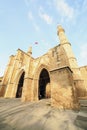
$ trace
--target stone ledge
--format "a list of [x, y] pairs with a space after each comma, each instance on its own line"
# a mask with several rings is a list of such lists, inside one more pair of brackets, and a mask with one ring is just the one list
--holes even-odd
[[63, 67], [52, 69], [54, 70], [50, 70], [50, 72], [57, 71], [55, 70], [67, 69], [72, 72], [70, 73], [74, 73], [73, 72], [70, 68], [69, 66], [63, 66]]

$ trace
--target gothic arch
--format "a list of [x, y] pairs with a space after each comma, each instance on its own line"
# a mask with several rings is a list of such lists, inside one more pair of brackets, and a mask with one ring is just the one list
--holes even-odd
[[39, 79], [39, 76], [42, 69], [45, 68], [47, 70], [48, 70], [49, 75], [50, 75], [49, 70], [50, 72], [50, 67], [46, 65], [42, 64], [37, 68], [36, 69], [36, 70], [34, 74], [34, 79]]
[[[16, 93], [18, 88], [19, 81], [23, 73], [25, 73], [25, 71], [26, 70], [22, 69], [21, 70], [17, 72], [15, 77], [14, 80], [14, 84], [13, 88], [12, 97], [16, 97]], [[24, 82], [24, 81], [23, 80], [23, 82]]]
[[24, 71], [20, 77], [17, 88], [16, 94], [16, 98], [21, 98], [22, 94], [23, 87], [24, 81], [25, 72]]
[[[38, 94], [39, 96], [38, 92], [39, 93], [38, 89], [39, 91], [39, 80], [41, 72], [43, 69], [47, 70], [49, 77], [50, 78], [50, 74], [49, 70], [50, 72], [50, 67], [46, 65], [42, 64], [36, 69], [36, 70], [34, 74], [34, 83], [33, 87], [34, 85], [33, 92], [34, 100], [39, 100]], [[50, 80], [51, 80], [52, 79], [50, 79]], [[51, 86], [50, 87], [51, 89]]]
[[49, 75], [48, 70], [47, 71], [44, 67], [41, 71], [40, 75], [39, 76], [38, 89], [38, 98], [41, 99], [47, 98], [51, 98], [51, 89], [49, 83], [50, 85], [50, 79]]

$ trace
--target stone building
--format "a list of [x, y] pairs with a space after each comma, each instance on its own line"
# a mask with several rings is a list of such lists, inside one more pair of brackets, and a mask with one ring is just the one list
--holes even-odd
[[0, 84], [1, 84], [3, 77], [0, 77]]
[[71, 45], [68, 40], [65, 34], [65, 32], [62, 26], [58, 26], [57, 35], [59, 36], [60, 44], [49, 50], [47, 53], [40, 57], [36, 58], [36, 59], [32, 57], [32, 48], [30, 47], [27, 53], [19, 49], [17, 50], [17, 54], [15, 55], [10, 56], [10, 58], [6, 69], [2, 80], [1, 88], [0, 92], [0, 96], [4, 96], [6, 98], [21, 98], [22, 101], [37, 101], [44, 98], [51, 98], [51, 105], [55, 107], [62, 108], [76, 108], [78, 105], [78, 97], [82, 97], [86, 96], [87, 84], [87, 76], [86, 78], [87, 72], [87, 67], [83, 67], [79, 68], [75, 57], [72, 50]]

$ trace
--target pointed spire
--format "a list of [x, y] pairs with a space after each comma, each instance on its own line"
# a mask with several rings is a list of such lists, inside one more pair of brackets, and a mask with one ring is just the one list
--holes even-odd
[[30, 55], [32, 55], [32, 47], [29, 47], [28, 52], [26, 52]]
[[60, 24], [57, 28], [57, 35], [59, 36], [60, 44], [68, 43], [69, 42], [65, 34], [65, 30], [63, 29], [61, 25]]

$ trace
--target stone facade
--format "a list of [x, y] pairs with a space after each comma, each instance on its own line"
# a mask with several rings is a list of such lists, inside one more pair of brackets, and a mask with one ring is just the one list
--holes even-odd
[[87, 66], [84, 66], [79, 68], [83, 79], [85, 84], [86, 91], [87, 93]]
[[84, 72], [86, 75], [87, 73], [86, 69], [80, 68], [78, 66], [77, 61], [74, 55], [72, 50], [71, 45], [66, 37], [65, 32], [62, 26], [58, 26], [57, 34], [58, 34], [60, 42], [60, 44], [51, 49], [45, 54], [42, 56], [35, 59], [32, 56], [32, 47], [30, 47], [27, 53], [19, 49], [17, 50], [17, 54], [15, 55], [10, 56], [9, 62], [5, 71], [2, 81], [2, 86], [0, 92], [0, 96], [4, 96], [6, 98], [19, 98], [21, 97], [22, 102], [23, 101], [37, 101], [44, 98], [51, 98], [51, 105], [55, 107], [62, 108], [67, 108], [71, 109], [72, 108], [76, 108], [78, 105], [78, 97], [82, 97], [86, 96], [87, 88], [87, 83], [86, 76], [84, 76]]
[[0, 82], [2, 82], [3, 77], [0, 77]]

